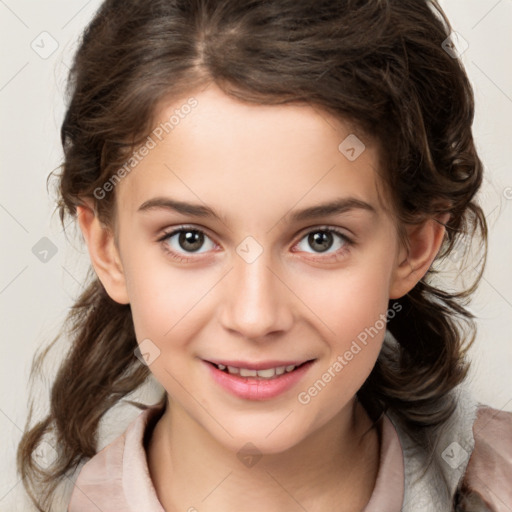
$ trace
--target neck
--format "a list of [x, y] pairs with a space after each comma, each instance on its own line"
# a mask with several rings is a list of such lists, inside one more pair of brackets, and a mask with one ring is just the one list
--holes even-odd
[[355, 399], [320, 429], [290, 449], [277, 454], [263, 454], [260, 459], [249, 460], [245, 466], [233, 451], [225, 448], [176, 404], [169, 405], [155, 427], [148, 446], [148, 463], [151, 476], [160, 501], [167, 512], [198, 509], [205, 512], [258, 511], [263, 509], [269, 511], [307, 510], [311, 512], [361, 510], [369, 500], [375, 483], [379, 461], [379, 442], [377, 432], [363, 407]]

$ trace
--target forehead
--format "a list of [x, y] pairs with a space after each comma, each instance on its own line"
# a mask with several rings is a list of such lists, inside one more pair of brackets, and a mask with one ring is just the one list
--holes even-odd
[[196, 203], [202, 202], [229, 216], [236, 212], [238, 216], [246, 212], [271, 222], [279, 212], [283, 214], [295, 205], [305, 206], [327, 199], [348, 196], [374, 204], [376, 211], [382, 207], [377, 173], [378, 153], [373, 142], [354, 132], [350, 125], [313, 106], [304, 104], [265, 105], [244, 103], [228, 96], [212, 84], [204, 90], [163, 105], [157, 111], [155, 126], [144, 151], [138, 150], [139, 160], [133, 170], [117, 187], [119, 210], [133, 210], [152, 198], [167, 196]]

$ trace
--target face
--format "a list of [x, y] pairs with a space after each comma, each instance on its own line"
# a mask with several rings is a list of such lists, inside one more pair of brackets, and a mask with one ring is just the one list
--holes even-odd
[[383, 197], [377, 174], [378, 151], [369, 140], [362, 140], [365, 148], [353, 137], [349, 126], [308, 105], [263, 106], [245, 104], [228, 97], [213, 85], [194, 95], [189, 108], [183, 108], [189, 98], [170, 104], [160, 110], [158, 124], [167, 122], [178, 109], [172, 129], [154, 132], [141, 160], [117, 186], [116, 239], [137, 338], [154, 374], [167, 391], [174, 408], [203, 427], [212, 437], [235, 450], [249, 440], [263, 452], [275, 453], [294, 446], [331, 421], [348, 414], [356, 393], [373, 368], [385, 334], [385, 322], [399, 246], [394, 221], [382, 206]]

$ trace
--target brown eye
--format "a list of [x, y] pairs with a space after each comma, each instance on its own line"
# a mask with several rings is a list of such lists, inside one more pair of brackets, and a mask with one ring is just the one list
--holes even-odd
[[328, 253], [329, 255], [342, 250], [351, 244], [350, 239], [340, 232], [332, 228], [322, 228], [313, 230], [306, 234], [297, 245], [300, 251], [314, 254], [325, 253], [332, 248], [336, 249]]
[[164, 245], [165, 250], [176, 255], [197, 254], [202, 254], [215, 248], [216, 244], [201, 230], [196, 228], [183, 226], [164, 234], [158, 241]]
[[188, 252], [195, 252], [200, 249], [204, 242], [204, 233], [194, 230], [184, 230], [179, 233], [178, 241], [179, 247]]
[[308, 235], [308, 242], [309, 246], [319, 252], [324, 252], [328, 250], [333, 244], [333, 236], [331, 232], [319, 231], [317, 232], [313, 232]]

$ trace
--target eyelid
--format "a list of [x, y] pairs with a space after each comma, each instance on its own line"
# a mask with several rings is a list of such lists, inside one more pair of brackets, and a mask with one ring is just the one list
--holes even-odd
[[[302, 230], [296, 235], [299, 241], [303, 238], [310, 233], [318, 231], [324, 231], [333, 232], [343, 237], [348, 241], [355, 244], [355, 238], [352, 233], [352, 232], [345, 228], [343, 228], [326, 224], [321, 225], [310, 226]], [[347, 231], [352, 234], [346, 234]]]
[[[336, 233], [342, 236], [352, 243], [356, 243], [351, 233], [351, 235], [346, 234], [345, 231], [350, 231], [345, 228], [336, 227], [325, 224], [323, 225], [310, 226], [299, 231], [294, 237], [297, 239], [294, 245], [308, 234], [316, 231], [328, 231]], [[215, 241], [215, 237], [211, 236], [208, 229], [190, 224], [183, 224], [161, 230], [159, 235], [156, 241], [162, 241], [183, 230], [192, 230], [200, 232], [207, 236], [218, 245], [220, 245]]]
[[180, 232], [188, 230], [192, 231], [196, 231], [202, 233], [209, 238], [218, 245], [214, 238], [206, 228], [197, 226], [190, 224], [184, 224], [166, 228], [159, 231], [159, 234], [157, 240], [159, 242], [163, 241]]

